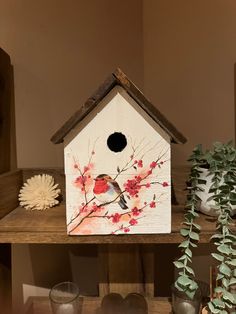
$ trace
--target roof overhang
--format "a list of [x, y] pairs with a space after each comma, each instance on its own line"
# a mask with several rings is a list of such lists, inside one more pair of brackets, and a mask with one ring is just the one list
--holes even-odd
[[123, 87], [126, 91], [139, 105], [170, 137], [172, 142], [177, 143], [184, 143], [188, 140], [177, 130], [173, 124], [169, 122], [161, 112], [152, 104], [125, 74], [118, 68], [104, 81], [104, 82], [95, 92], [84, 104], [79, 110], [75, 112], [63, 126], [52, 136], [51, 141], [55, 144], [62, 143], [66, 135], [79, 123], [88, 115], [107, 94], [117, 85]]

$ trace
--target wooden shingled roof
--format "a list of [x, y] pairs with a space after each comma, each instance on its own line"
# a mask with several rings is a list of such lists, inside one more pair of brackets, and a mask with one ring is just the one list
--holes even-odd
[[125, 90], [140, 106], [161, 128], [165, 130], [167, 134], [171, 137], [172, 142], [177, 143], [185, 143], [186, 139], [165, 117], [144, 95], [128, 78], [118, 67], [104, 82], [95, 92], [84, 104], [79, 110], [75, 112], [69, 120], [52, 136], [51, 140], [54, 144], [58, 144], [63, 142], [65, 136], [79, 123], [88, 115], [107, 94], [117, 85], [122, 86]]

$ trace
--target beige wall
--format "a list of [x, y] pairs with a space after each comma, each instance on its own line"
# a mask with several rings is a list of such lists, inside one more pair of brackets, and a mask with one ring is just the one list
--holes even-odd
[[234, 138], [234, 64], [236, 60], [236, 0], [207, 0], [203, 1], [187, 0], [144, 0], [143, 12], [144, 18], [143, 30], [144, 36], [144, 90], [149, 97], [168, 118], [173, 123], [181, 130], [188, 139], [188, 143], [183, 146], [179, 145], [173, 148], [173, 163], [184, 163], [193, 147], [198, 143], [202, 143], [208, 146], [215, 140], [226, 141]]
[[188, 138], [188, 144], [174, 147], [174, 163], [184, 163], [194, 144], [201, 143], [208, 145], [215, 140], [228, 140], [234, 137], [234, 99], [233, 70], [236, 52], [236, 21], [235, 16], [236, 4], [235, 0], [208, 0], [204, 1], [182, 0], [131, 0], [127, 1], [91, 0], [84, 1], [49, 0], [36, 1], [24, 0], [0, 0], [0, 44], [11, 55], [15, 76], [15, 99], [18, 167], [62, 166], [62, 147], [53, 145], [49, 140], [53, 133], [77, 110], [96, 87], [116, 66], [120, 66], [138, 86], [143, 87], [146, 94], [153, 102]]
[[0, 46], [10, 54], [14, 68], [15, 82], [15, 98], [17, 149], [18, 167], [62, 166], [62, 147], [57, 147], [50, 142], [50, 138], [54, 133], [83, 103], [112, 70], [119, 66], [142, 88], [143, 82], [142, 27], [142, 0], [119, 1], [101, 0], [49, 0], [36, 1], [26, 0], [0, 0]]

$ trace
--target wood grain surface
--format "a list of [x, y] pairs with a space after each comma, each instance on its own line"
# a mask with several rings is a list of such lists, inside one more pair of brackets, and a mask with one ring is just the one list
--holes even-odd
[[[23, 208], [18, 207], [0, 220], [0, 243], [96, 243], [100, 244], [109, 243], [178, 243], [183, 239], [178, 233], [183, 219], [184, 210], [183, 206], [174, 206], [172, 209], [172, 231], [170, 234], [134, 235], [120, 235], [80, 236], [68, 236], [66, 232], [65, 205], [61, 205], [45, 211], [28, 211]], [[202, 226], [202, 230], [200, 238], [200, 242], [204, 243], [208, 243], [212, 234], [215, 230], [215, 219], [201, 214], [197, 221]], [[236, 230], [235, 223], [235, 219], [234, 221], [233, 230]]]
[[4, 217], [7, 214], [17, 207], [19, 202], [18, 201], [18, 196], [20, 188], [22, 185], [22, 174], [21, 170], [17, 170], [17, 171], [10, 172], [0, 175], [0, 218]]
[[[24, 314], [52, 314], [49, 299], [46, 297], [30, 297], [27, 302]], [[148, 306], [148, 314], [167, 314], [171, 313], [171, 304], [167, 298], [147, 298]], [[81, 310], [80, 314], [96, 314], [101, 313], [99, 310], [101, 302], [101, 298], [97, 297], [81, 297], [79, 303], [80, 301], [80, 306]]]

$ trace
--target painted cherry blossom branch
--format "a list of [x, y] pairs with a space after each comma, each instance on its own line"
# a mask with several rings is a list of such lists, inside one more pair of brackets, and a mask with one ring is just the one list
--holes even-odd
[[82, 183], [82, 187], [81, 191], [82, 189], [84, 193], [85, 202], [87, 203], [87, 193], [85, 183], [86, 179], [84, 175], [87, 170], [87, 167], [84, 167], [84, 171], [82, 172], [79, 166], [79, 162], [76, 160], [75, 159], [73, 155], [74, 164], [74, 168], [78, 170], [80, 174], [80, 178], [79, 176], [76, 180], [80, 180], [81, 185]]
[[130, 227], [131, 227], [135, 226], [138, 222], [138, 220], [139, 220], [145, 217], [146, 216], [141, 216], [143, 217], [135, 218], [137, 219], [132, 218], [127, 226], [123, 227], [125, 226], [121, 225], [122, 226], [111, 233], [114, 234], [118, 232], [119, 231], [124, 230], [125, 233], [128, 233], [130, 231]]
[[66, 225], [68, 226], [76, 219], [78, 218], [87, 206], [88, 205], [94, 200], [95, 200], [95, 197], [91, 198], [88, 202], [87, 200], [87, 203], [84, 204], [77, 215], [72, 218], [71, 219], [69, 223]]
[[[137, 176], [133, 179], [132, 180], [128, 180], [125, 185], [125, 190], [121, 191], [114, 200], [113, 200], [109, 202], [103, 203], [97, 206], [99, 209], [99, 207], [103, 207], [115, 202], [119, 199], [121, 195], [127, 192], [132, 196], [137, 196], [139, 192], [139, 190], [143, 187], [148, 187], [153, 184], [158, 184], [163, 186], [164, 187], [170, 185], [166, 182], [160, 183], [162, 182], [157, 181], [153, 181], [149, 183], [143, 184], [139, 184], [143, 181], [149, 177], [152, 172], [153, 169], [158, 165], [157, 161], [150, 163], [150, 169], [144, 177]], [[90, 215], [95, 211], [92, 211], [89, 213], [81, 219], [78, 223], [71, 231], [72, 231], [78, 227], [86, 218], [90, 217]], [[75, 219], [79, 217], [80, 213], [80, 212], [69, 222], [68, 227]], [[86, 203], [81, 210], [82, 211], [91, 201], [95, 199], [96, 198], [92, 198], [89, 202], [86, 202]], [[157, 159], [157, 160], [161, 158], [161, 157]]]
[[[98, 208], [102, 208], [112, 203], [114, 203], [119, 199], [122, 194], [127, 193], [128, 198], [133, 197], [138, 197], [139, 190], [143, 187], [149, 188], [153, 184], [158, 184], [164, 187], [170, 185], [166, 182], [153, 181], [145, 184], [140, 184], [149, 177], [156, 166], [160, 167], [168, 160], [161, 160], [166, 154], [169, 151], [167, 150], [160, 154], [156, 160], [151, 163], [147, 172], [145, 176], [136, 176], [132, 179], [127, 181], [124, 185], [125, 189], [119, 193], [115, 199], [109, 202], [103, 203], [99, 205], [95, 204], [96, 208], [95, 209], [91, 208], [89, 212], [69, 231], [69, 233], [73, 232], [85, 219], [90, 218], [106, 218], [113, 217], [112, 219], [116, 219], [112, 215], [110, 216], [106, 215], [93, 215]], [[87, 197], [86, 178], [86, 173], [89, 169], [89, 165], [95, 152], [94, 151], [95, 143], [88, 162], [88, 166], [84, 166], [84, 171], [82, 172], [76, 160], [74, 160], [74, 167], [78, 169], [80, 176], [82, 186], [81, 190], [83, 190], [85, 198], [85, 203], [76, 215], [70, 219], [72, 220], [66, 225], [69, 226], [83, 213], [87, 210], [88, 205], [96, 198], [92, 197], [89, 201]], [[132, 144], [132, 154], [127, 162], [120, 171], [118, 167], [118, 172], [114, 179], [115, 179], [122, 173], [126, 171], [131, 168], [135, 168], [137, 163], [137, 166], [141, 168], [143, 167], [143, 163], [142, 159], [138, 161], [135, 159], [145, 147], [149, 145], [148, 143], [142, 146], [143, 139], [136, 148]], [[142, 158], [150, 151], [154, 149], [158, 143], [142, 154], [141, 158]], [[131, 213], [132, 211], [120, 214], [116, 213], [120, 217]], [[151, 204], [155, 203], [154, 198]]]
[[[119, 167], [117, 167], [118, 172], [114, 178], [112, 179], [116, 180], [119, 175], [124, 172], [132, 168], [134, 168], [136, 169], [137, 164], [138, 166], [139, 167], [143, 167], [143, 163], [142, 160], [146, 154], [153, 150], [158, 144], [159, 146], [160, 141], [150, 148], [145, 152], [143, 154], [137, 161], [137, 159], [139, 155], [145, 148], [145, 147], [149, 145], [149, 143], [146, 143], [142, 148], [141, 145], [144, 139], [142, 139], [136, 148], [134, 145], [131, 145], [132, 149], [132, 153], [129, 160], [122, 168], [123, 169], [119, 169]], [[156, 162], [158, 162], [168, 151], [169, 150], [165, 150], [167, 151], [157, 158]], [[137, 151], [140, 147], [140, 151], [137, 152]], [[164, 163], [163, 161], [162, 165]]]
[[[80, 174], [80, 178], [79, 176], [76, 180], [80, 181], [80, 182], [82, 185], [82, 189], [81, 189], [84, 193], [85, 203], [84, 207], [81, 209], [84, 209], [89, 203], [95, 199], [95, 197], [91, 198], [93, 199], [88, 200], [87, 196], [86, 183], [85, 185], [87, 177], [85, 175], [86, 173], [89, 169], [89, 165], [91, 164], [93, 156], [94, 156], [95, 152], [95, 147], [96, 143], [99, 138], [97, 138], [94, 143], [93, 146], [88, 162], [87, 166], [84, 166], [83, 172], [82, 172], [80, 167], [79, 166], [78, 157], [77, 160], [76, 160], [73, 155], [74, 164], [74, 168], [78, 170]], [[71, 218], [70, 222], [67, 225], [67, 226], [75, 220], [80, 214], [80, 211], [75, 217]]]
[[[71, 229], [69, 233], [70, 233], [75, 230], [78, 226], [82, 224], [82, 223], [86, 218], [90, 218], [90, 215], [94, 212], [96, 211], [92, 209], [89, 213], [80, 220], [76, 225], [76, 226], [73, 227], [73, 229]], [[109, 202], [103, 203], [95, 206], [98, 208], [104, 207], [110, 204], [115, 202], [125, 191], [125, 190], [120, 193], [119, 194], [115, 199]], [[93, 197], [89, 202], [85, 204], [78, 214], [72, 219], [71, 220], [68, 224], [67, 226], [69, 226], [75, 219], [79, 217], [79, 216], [83, 210], [83, 209], [87, 207], [87, 206], [91, 201], [95, 199], [95, 197]]]
[[136, 147], [132, 145], [131, 144], [132, 149], [132, 153], [131, 153], [129, 161], [123, 166], [121, 170], [120, 170], [118, 166], [117, 170], [118, 168], [118, 173], [116, 175], [113, 179], [116, 180], [117, 177], [122, 173], [132, 168], [133, 168], [134, 164], [134, 158], [136, 158], [136, 154], [135, 154], [137, 149], [138, 149], [144, 139], [142, 139], [137, 147]]

